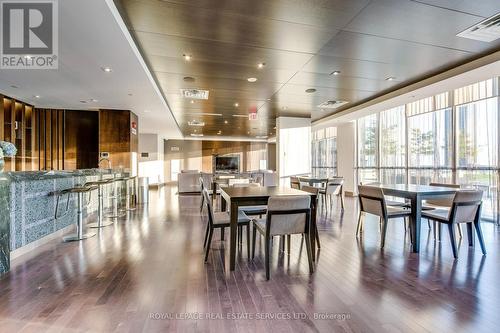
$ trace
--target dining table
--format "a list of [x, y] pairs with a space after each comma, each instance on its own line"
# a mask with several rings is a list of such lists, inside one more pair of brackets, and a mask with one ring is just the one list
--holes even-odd
[[269, 198], [277, 196], [286, 196], [307, 195], [311, 196], [311, 220], [309, 234], [311, 241], [312, 256], [314, 262], [316, 257], [316, 245], [315, 241], [316, 237], [316, 194], [281, 186], [275, 186], [267, 187], [263, 186], [261, 187], [224, 187], [220, 189], [221, 196], [227, 204], [226, 206], [230, 208], [230, 267], [230, 271], [234, 271], [236, 259], [236, 251], [237, 225], [238, 211], [240, 206], [252, 206], [267, 205]]
[[408, 199], [411, 203], [410, 230], [412, 237], [412, 252], [418, 253], [420, 248], [420, 236], [422, 207], [422, 201], [428, 199], [448, 197], [455, 194], [457, 190], [456, 188], [413, 184], [380, 184], [376, 185], [369, 185], [371, 186], [380, 187], [383, 191], [385, 195]]
[[298, 178], [300, 182], [306, 182], [310, 185], [308, 186], [314, 186], [315, 184], [319, 184], [323, 187], [324, 187], [323, 183], [324, 184], [328, 182], [328, 178], [322, 177], [303, 176], [299, 176]]

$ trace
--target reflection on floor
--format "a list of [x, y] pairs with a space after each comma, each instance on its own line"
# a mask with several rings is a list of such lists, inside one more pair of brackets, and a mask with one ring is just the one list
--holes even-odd
[[266, 281], [261, 247], [258, 239], [256, 261], [248, 262], [244, 243], [237, 260], [237, 270], [230, 274], [228, 270], [227, 242], [222, 242], [216, 233], [208, 264], [204, 264], [202, 245], [206, 220], [199, 215], [199, 196], [177, 196], [175, 187], [168, 186], [151, 194], [150, 207], [134, 211], [113, 226], [105, 228], [95, 237], [79, 243], [64, 243], [56, 240], [37, 251], [14, 260], [11, 272], [0, 280], [0, 332], [68, 332], [72, 331], [141, 332], [382, 332], [464, 331], [495, 332], [500, 326], [500, 262], [498, 252], [500, 245], [499, 229], [492, 224], [483, 224], [488, 254], [482, 257], [479, 247], [469, 248], [465, 239], [461, 242], [459, 260], [454, 262], [446, 231], [441, 242], [435, 242], [431, 230], [423, 223], [422, 250], [419, 256], [410, 252], [409, 240], [400, 221], [390, 221], [385, 251], [380, 252], [378, 224], [367, 220], [363, 238], [359, 242], [355, 237], [357, 210], [355, 198], [347, 198], [345, 214], [341, 216], [337, 205], [327, 217], [323, 212], [319, 225], [322, 245], [315, 273], [309, 275], [306, 255], [299, 236], [294, 238], [290, 255], [280, 252], [277, 245], [273, 250], [271, 281]]

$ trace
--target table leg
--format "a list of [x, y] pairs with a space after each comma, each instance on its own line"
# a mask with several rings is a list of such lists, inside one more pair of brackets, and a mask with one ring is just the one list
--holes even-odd
[[[230, 216], [230, 249], [229, 247], [230, 255], [230, 271], [234, 271], [235, 269], [236, 248], [237, 228], [238, 208], [239, 210], [237, 203], [233, 202], [232, 202], [230, 206], [231, 207]], [[226, 200], [222, 200], [223, 202]]]
[[412, 237], [413, 242], [412, 245], [412, 252], [417, 253], [419, 252], [420, 242], [421, 219], [422, 201], [421, 196], [417, 195], [411, 199], [411, 211], [412, 209], [411, 218], [410, 230]]
[[312, 258], [314, 262], [316, 259], [316, 205], [315, 203], [317, 199], [318, 198], [312, 197], [311, 200], [311, 220], [309, 234], [311, 246]]

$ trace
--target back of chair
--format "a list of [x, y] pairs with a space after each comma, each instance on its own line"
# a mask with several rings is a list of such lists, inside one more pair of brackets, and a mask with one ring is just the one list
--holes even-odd
[[314, 194], [316, 195], [316, 201], [318, 201], [319, 196], [319, 192], [320, 188], [311, 186], [306, 185], [308, 186], [302, 186], [301, 189], [302, 191]]
[[207, 205], [208, 216], [210, 225], [213, 225], [214, 221], [214, 214], [212, 204], [212, 200], [211, 202], [210, 197], [206, 188], [205, 187], [202, 191], [202, 195], [204, 196], [206, 207]]
[[300, 189], [300, 182], [298, 178], [299, 177], [291, 176], [290, 179], [290, 184], [291, 188], [296, 189]]
[[386, 207], [384, 194], [382, 189], [378, 187], [372, 186], [362, 185], [358, 185], [358, 194], [360, 205], [360, 209], [361, 211], [382, 217], [386, 216]]
[[271, 236], [276, 235], [298, 234], [308, 232], [311, 214], [310, 207], [310, 195], [300, 195], [298, 196], [286, 196], [270, 197], [268, 202], [267, 223], [267, 231]]
[[201, 186], [201, 190], [202, 192], [205, 188], [204, 181], [203, 177], [201, 177], [199, 178], [200, 188]]
[[339, 192], [343, 184], [344, 180], [344, 178], [342, 177], [334, 177], [328, 179], [325, 190], [326, 194], [335, 194]]
[[[439, 206], [447, 207], [451, 207], [455, 196], [456, 195], [452, 194], [448, 196], [440, 196], [439, 198], [431, 199], [427, 199], [426, 202], [428, 204]], [[430, 183], [429, 186], [434, 186], [443, 187], [454, 188], [459, 189], [461, 185], [455, 184], [435, 183]]]
[[237, 184], [244, 184], [248, 185], [250, 182], [249, 178], [236, 178], [232, 179], [228, 179], [228, 184], [229, 186], [233, 186]]
[[460, 190], [455, 194], [452, 205], [450, 216], [451, 221], [457, 223], [463, 223], [474, 222], [476, 218], [480, 212], [480, 208], [482, 203], [482, 199], [483, 193], [481, 190]]

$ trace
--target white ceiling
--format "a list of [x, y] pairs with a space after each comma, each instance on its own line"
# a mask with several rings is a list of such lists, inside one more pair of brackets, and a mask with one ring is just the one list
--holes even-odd
[[[0, 70], [0, 92], [4, 94], [32, 104], [37, 107], [88, 110], [103, 108], [131, 110], [139, 116], [139, 131], [143, 133], [155, 133], [165, 138], [183, 138], [174, 118], [137, 49], [112, 0], [65, 0], [59, 2], [59, 70]], [[112, 67], [112, 73], [102, 71], [102, 67]], [[37, 94], [41, 98], [34, 98]], [[84, 104], [79, 101], [88, 101]], [[96, 99], [97, 103], [90, 100]]]

